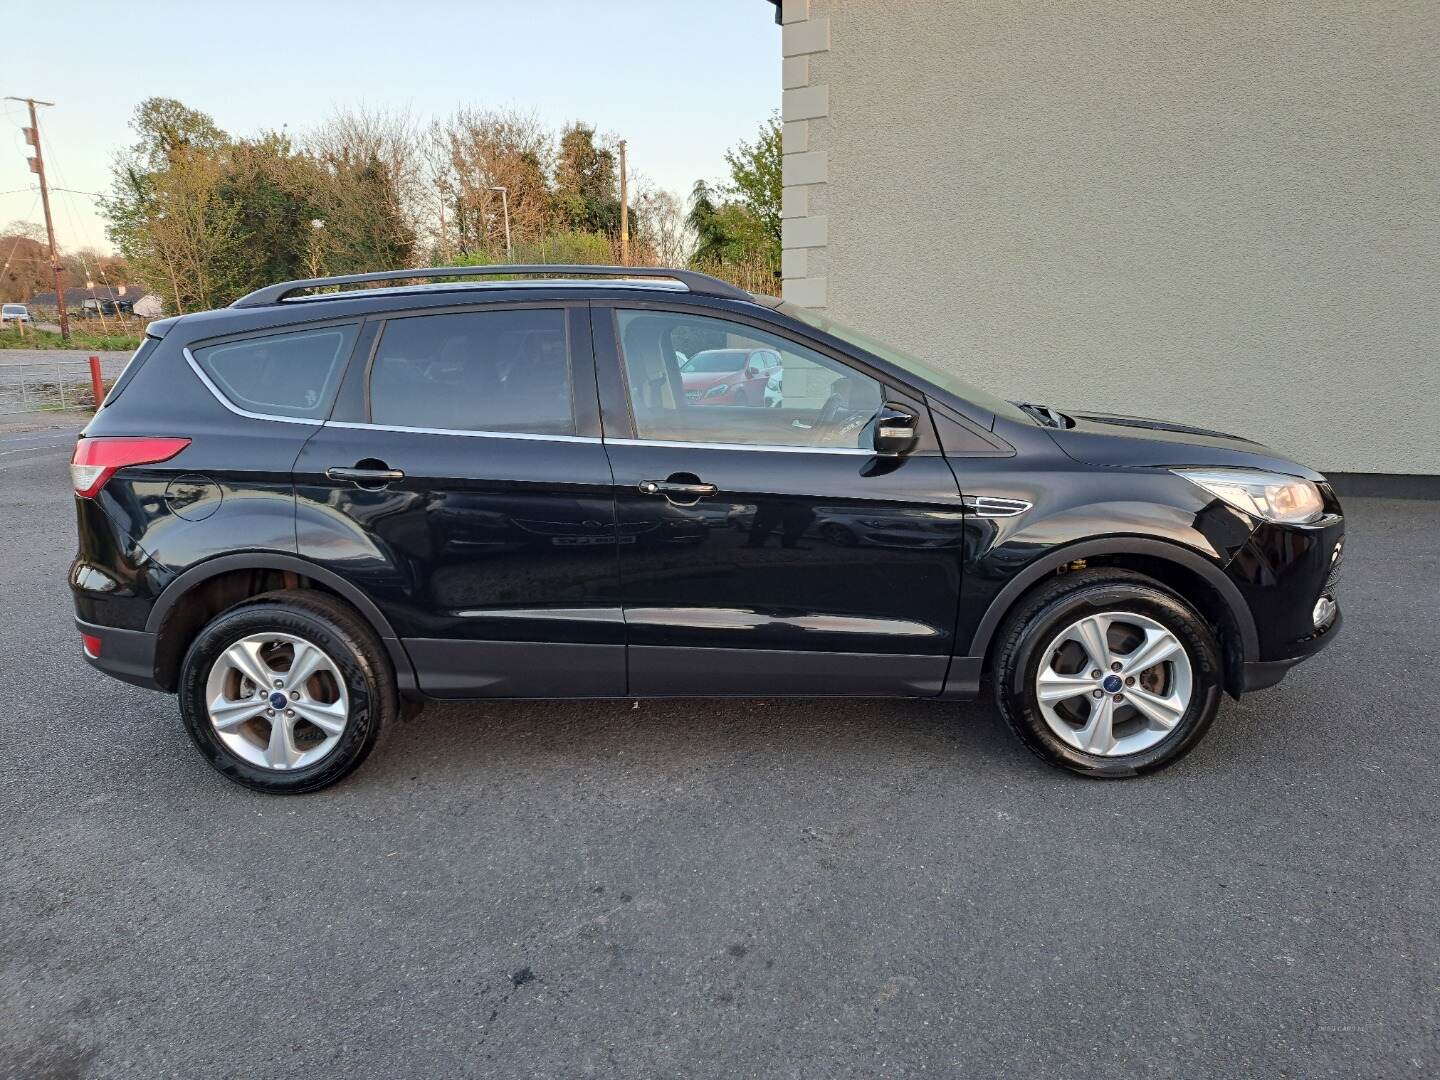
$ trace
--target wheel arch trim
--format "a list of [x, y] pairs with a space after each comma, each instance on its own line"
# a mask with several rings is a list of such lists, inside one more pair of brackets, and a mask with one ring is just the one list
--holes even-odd
[[1211, 586], [1227, 605], [1239, 629], [1243, 658], [1247, 662], [1255, 661], [1259, 654], [1259, 640], [1254, 618], [1239, 589], [1215, 564], [1194, 551], [1172, 542], [1150, 538], [1117, 536], [1076, 542], [1050, 552], [1034, 561], [1009, 581], [990, 603], [970, 641], [968, 651], [971, 657], [985, 657], [998, 627], [1018, 600], [1036, 583], [1066, 563], [1103, 555], [1138, 555], [1162, 559], [1194, 573]]
[[222, 574], [239, 570], [271, 570], [294, 573], [317, 581], [351, 604], [376, 633], [394, 663], [402, 691], [415, 685], [413, 666], [397, 634], [379, 608], [354, 585], [332, 571], [297, 556], [276, 552], [242, 552], [212, 558], [187, 569], [164, 588], [152, 607], [146, 623], [145, 632], [157, 635], [162, 632], [166, 619], [176, 604], [195, 587]]

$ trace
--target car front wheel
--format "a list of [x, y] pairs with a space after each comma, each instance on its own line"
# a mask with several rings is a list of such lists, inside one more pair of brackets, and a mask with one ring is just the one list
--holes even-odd
[[182, 664], [179, 693], [182, 716], [193, 741], [216, 770], [239, 784], [274, 793], [303, 793], [330, 786], [355, 769], [372, 750], [381, 732], [399, 713], [398, 693], [388, 657], [370, 629], [346, 606], [328, 595], [307, 591], [268, 593], [218, 616], [197, 635]]
[[1000, 630], [994, 668], [997, 703], [1008, 724], [1032, 751], [1052, 765], [1097, 778], [1130, 777], [1161, 769], [1180, 759], [1199, 742], [1215, 717], [1224, 685], [1220, 649], [1206, 621], [1180, 597], [1149, 577], [1124, 570], [1098, 569], [1065, 574], [1026, 597]]

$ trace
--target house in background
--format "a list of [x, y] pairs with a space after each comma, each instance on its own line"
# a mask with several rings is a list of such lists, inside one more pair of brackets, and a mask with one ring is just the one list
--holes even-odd
[[[149, 318], [159, 316], [162, 306], [159, 299], [137, 287], [122, 284], [111, 286], [85, 286], [67, 287], [64, 291], [67, 312], [79, 315], [134, 315]], [[50, 314], [57, 314], [56, 295], [54, 290], [35, 294], [30, 303], [31, 307]], [[146, 314], [153, 310], [154, 314]]]
[[815, 307], [1013, 399], [1185, 420], [1256, 438], [1323, 470], [1440, 474], [1440, 188], [1435, 166], [1440, 126], [1440, 5], [1430, 0], [1369, 4], [1324, 0], [1278, 5], [968, 2], [781, 0], [784, 152], [783, 291], [790, 302]]

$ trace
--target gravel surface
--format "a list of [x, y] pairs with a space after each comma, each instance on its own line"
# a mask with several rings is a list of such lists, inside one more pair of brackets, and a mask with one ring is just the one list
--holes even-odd
[[58, 361], [73, 363], [86, 361], [90, 355], [100, 356], [102, 363], [102, 369], [108, 378], [119, 374], [133, 353], [120, 351], [66, 350], [59, 349], [51, 350], [7, 349], [0, 349], [0, 367], [13, 366], [29, 366], [52, 364]]
[[82, 663], [64, 580], [74, 538], [65, 471], [69, 434], [0, 435], [0, 658], [8, 707], [0, 712], [0, 1077], [352, 1077], [1337, 1076], [1433, 1076], [1440, 1072], [1440, 846], [1438, 701], [1440, 697], [1440, 502], [1352, 500], [1343, 593], [1348, 623], [1335, 644], [1277, 688], [1225, 706], [1205, 744], [1178, 767], [1140, 782], [1093, 783], [1048, 770], [1018, 746], [987, 704], [803, 701], [541, 703], [431, 707], [406, 724], [348, 782], [318, 795], [285, 799], [249, 793], [214, 774], [187, 742], [172, 699], [106, 679]]

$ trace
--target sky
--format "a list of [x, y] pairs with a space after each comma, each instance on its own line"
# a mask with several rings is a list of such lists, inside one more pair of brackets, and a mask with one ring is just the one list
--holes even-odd
[[[35, 24], [0, 49], [0, 96], [25, 96], [56, 103], [39, 111], [47, 173], [51, 187], [108, 192], [114, 153], [134, 140], [128, 125], [136, 105], [149, 96], [171, 97], [211, 115], [221, 128], [238, 137], [281, 127], [300, 134], [343, 106], [406, 108], [422, 122], [462, 107], [514, 107], [534, 112], [552, 129], [578, 118], [626, 140], [630, 167], [663, 188], [686, 195], [696, 180], [725, 177], [724, 151], [748, 138], [780, 104], [780, 31], [766, 0], [413, 0], [409, 3], [317, 0], [197, 0], [125, 6], [126, 26], [117, 37], [104, 29], [119, 7], [82, 0], [65, 5], [64, 46], [50, 47], [43, 26], [51, 11], [37, 0], [0, 0], [1, 22], [12, 30], [33, 19]], [[14, 220], [44, 221], [20, 128], [28, 123], [24, 104], [5, 100], [0, 103], [0, 228]], [[51, 208], [60, 246], [110, 249], [92, 197], [55, 191]]]

